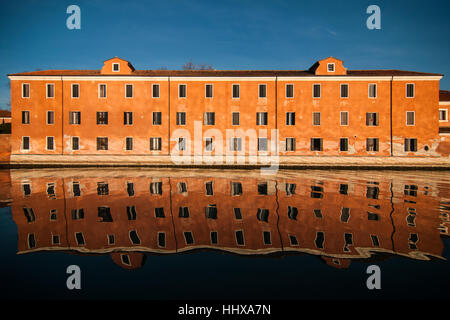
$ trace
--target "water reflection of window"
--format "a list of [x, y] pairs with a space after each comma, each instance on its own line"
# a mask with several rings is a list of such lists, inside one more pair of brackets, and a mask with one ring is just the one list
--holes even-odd
[[259, 221], [268, 222], [269, 210], [267, 209], [262, 208], [258, 208], [257, 213], [257, 218]]
[[32, 208], [23, 208], [24, 213], [28, 223], [34, 222], [35, 220], [35, 216]]
[[206, 195], [212, 195], [214, 194], [213, 189], [213, 183], [214, 182], [210, 181], [205, 183], [206, 191]]
[[134, 196], [135, 192], [134, 194], [134, 183], [130, 182], [127, 182], [127, 193], [129, 197]]
[[289, 196], [295, 194], [296, 184], [290, 183], [286, 183], [285, 186], [286, 191], [286, 195]]
[[60, 243], [60, 239], [59, 235], [52, 235], [52, 244], [55, 245], [61, 244]]
[[31, 185], [29, 183], [26, 183], [22, 184], [22, 187], [24, 196], [29, 196], [31, 193]]
[[265, 245], [269, 245], [273, 244], [271, 242], [271, 232], [269, 231], [264, 231], [263, 234], [263, 240]]
[[380, 246], [380, 242], [379, 241], [378, 236], [374, 235], [370, 235], [372, 242], [373, 246], [378, 246], [376, 247]]
[[316, 231], [315, 245], [317, 248], [322, 249], [324, 248], [324, 239], [325, 241], [324, 233], [320, 231], [318, 231], [317, 233]]
[[341, 221], [347, 223], [349, 219], [350, 215], [350, 208], [341, 208], [341, 218], [340, 216]]
[[141, 242], [136, 230], [131, 230], [129, 233], [130, 239], [132, 243], [132, 244], [139, 245]]
[[217, 209], [216, 204], [209, 204], [205, 209], [206, 218], [211, 219], [217, 219]]
[[151, 183], [150, 184], [150, 193], [153, 195], [161, 195], [162, 193], [162, 182], [153, 182]]
[[74, 198], [75, 197], [79, 197], [81, 194], [80, 186], [79, 182], [73, 182], [72, 189]]
[[345, 233], [344, 235], [345, 243], [344, 250], [345, 252], [349, 252], [351, 250], [348, 247], [348, 246], [353, 245], [353, 235], [350, 233]]
[[127, 214], [128, 220], [136, 220], [137, 214], [135, 206], [134, 205], [132, 206], [127, 206]]
[[265, 183], [258, 183], [257, 190], [258, 188], [258, 194], [261, 195], [267, 195], [268, 193], [268, 186], [267, 182], [263, 182]]
[[158, 246], [163, 248], [166, 247], [166, 233], [164, 232], [158, 232]]
[[245, 244], [245, 242], [243, 230], [239, 230], [235, 231], [235, 234], [237, 245], [244, 246]]
[[121, 259], [122, 263], [126, 265], [131, 266], [131, 263], [128, 255], [126, 254], [121, 254]]
[[368, 220], [373, 221], [379, 221], [380, 219], [378, 214], [370, 212], [368, 212]]
[[288, 214], [287, 212], [289, 219], [294, 220], [298, 219], [297, 218], [298, 213], [298, 209], [295, 207], [290, 206], [286, 207], [288, 208]]
[[181, 193], [187, 193], [187, 186], [186, 182], [179, 182], [178, 185], [178, 192]]
[[75, 234], [75, 238], [78, 245], [85, 245], [85, 240], [82, 232], [76, 232]]
[[349, 194], [348, 193], [348, 184], [340, 184], [339, 193], [345, 195]]
[[210, 236], [211, 244], [213, 245], [217, 245], [218, 243], [218, 232], [216, 231], [212, 231], [210, 232]]
[[98, 217], [101, 218], [101, 222], [113, 222], [113, 220], [110, 212], [110, 208], [105, 206], [100, 206], [102, 207], [98, 207]]
[[28, 234], [28, 247], [31, 249], [36, 247], [36, 242], [35, 235], [33, 234]]
[[317, 218], [323, 218], [323, 216], [321, 210], [322, 209], [314, 209], [314, 213]]
[[240, 220], [242, 219], [242, 214], [240, 208], [234, 208], [234, 211], [235, 219]]
[[114, 245], [115, 243], [115, 236], [112, 234], [110, 234], [107, 236], [108, 240], [108, 244], [110, 245]]
[[97, 194], [100, 195], [108, 195], [109, 193], [109, 188], [108, 184], [103, 182], [99, 182], [97, 185]]
[[164, 208], [163, 207], [159, 207], [154, 209], [155, 211], [155, 216], [158, 218], [164, 218], [165, 216], [164, 212]]
[[192, 232], [191, 232], [187, 231], [189, 232], [184, 232], [184, 235], [185, 241], [187, 245], [195, 243], [194, 242], [194, 240]]
[[50, 212], [50, 220], [53, 221], [57, 220], [57, 209], [51, 209]]
[[291, 246], [298, 246], [298, 241], [296, 236], [294, 235], [289, 235], [290, 242]]
[[47, 194], [49, 199], [56, 199], [55, 188], [55, 183], [47, 183]]
[[405, 195], [414, 196], [416, 197], [417, 195], [418, 186], [416, 185], [405, 185], [404, 188], [404, 193]]
[[416, 226], [415, 221], [416, 216], [413, 214], [409, 214], [406, 218], [406, 219], [408, 226], [414, 227]]
[[311, 198], [323, 198], [323, 187], [317, 186], [311, 186]]
[[78, 209], [72, 209], [72, 220], [77, 220], [84, 219], [84, 209], [82, 208]]
[[239, 182], [231, 182], [231, 195], [234, 196], [242, 195], [242, 184]]
[[179, 207], [179, 217], [182, 218], [189, 218], [190, 214], [189, 212], [189, 208], [187, 207]]
[[379, 189], [380, 188], [376, 187], [367, 186], [366, 198], [374, 199], [378, 199], [379, 193]]
[[410, 234], [408, 241], [409, 247], [410, 249], [414, 250], [418, 249], [416, 243], [417, 245], [417, 243], [419, 239], [417, 234]]

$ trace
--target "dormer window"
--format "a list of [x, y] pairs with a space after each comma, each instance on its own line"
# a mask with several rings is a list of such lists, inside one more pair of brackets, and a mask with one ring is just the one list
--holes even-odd
[[327, 67], [328, 72], [334, 72], [335, 70], [335, 64], [333, 63], [329, 63], [328, 62]]
[[113, 72], [119, 72], [119, 63], [114, 63], [113, 62], [112, 67]]

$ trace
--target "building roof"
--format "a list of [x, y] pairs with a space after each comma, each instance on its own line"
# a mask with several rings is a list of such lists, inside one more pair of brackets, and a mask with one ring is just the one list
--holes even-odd
[[8, 110], [0, 110], [0, 118], [11, 118], [11, 112]]
[[[238, 77], [242, 76], [249, 77], [282, 76], [317, 77], [314, 73], [308, 70], [135, 70], [132, 74], [122, 75], [113, 75], [118, 77], [123, 76], [174, 76], [193, 77], [197, 76], [208, 77]], [[8, 74], [10, 76], [112, 76], [110, 75], [105, 75], [100, 73], [100, 70], [43, 70], [41, 71], [37, 71]], [[348, 70], [347, 75], [343, 75], [343, 77], [354, 76], [443, 76], [442, 74], [417, 72], [413, 71], [393, 70]], [[335, 77], [339, 75], [332, 75]]]
[[446, 90], [440, 90], [439, 95], [439, 101], [450, 101], [450, 91]]

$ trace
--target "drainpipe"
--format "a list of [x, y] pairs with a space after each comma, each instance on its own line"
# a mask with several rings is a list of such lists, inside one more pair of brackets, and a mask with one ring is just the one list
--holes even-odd
[[62, 133], [61, 140], [61, 153], [63, 156], [64, 152], [64, 115], [64, 110], [63, 105], [64, 97], [63, 82], [63, 78], [61, 75], [61, 90], [62, 88], [61, 94], [62, 98], [61, 99], [61, 105], [62, 115], [61, 122], [62, 120], [61, 129]]
[[393, 76], [391, 76], [390, 85], [390, 140], [391, 158], [393, 155], [393, 139], [392, 122], [392, 111], [393, 113], [392, 104], [392, 92]]
[[170, 139], [171, 135], [170, 128], [170, 118], [171, 120], [170, 111], [170, 76], [168, 76], [168, 151], [167, 153], [170, 157]]

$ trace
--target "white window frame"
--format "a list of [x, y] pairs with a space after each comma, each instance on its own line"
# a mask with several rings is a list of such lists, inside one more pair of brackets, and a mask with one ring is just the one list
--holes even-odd
[[[295, 87], [293, 83], [286, 83], [285, 86], [285, 98], [288, 99], [293, 99], [295, 98], [294, 89]], [[292, 87], [292, 97], [288, 97], [287, 94], [287, 89], [288, 85], [291, 85]]]
[[[72, 136], [71, 139], [71, 150], [74, 151], [79, 151], [80, 149], [80, 137], [78, 136]], [[78, 149], [73, 149], [73, 138], [77, 138], [78, 140]]]
[[[186, 99], [187, 97], [187, 84], [186, 84], [180, 83], [182, 84], [178, 84], [178, 98], [181, 99]], [[185, 86], [185, 95], [184, 97], [180, 97], [180, 90], [181, 86]]]
[[[322, 92], [321, 88], [321, 84], [319, 83], [313, 83], [312, 86], [312, 95], [313, 99], [320, 99], [321, 97], [321, 92]], [[314, 96], [314, 86], [317, 85], [319, 86], [319, 96], [317, 97]]]
[[[31, 141], [30, 136], [22, 136], [20, 150], [23, 151], [31, 151]], [[30, 148], [26, 149], [23, 148], [24, 144], [24, 138], [28, 138], [28, 147]]]
[[[46, 83], [45, 87], [46, 95], [46, 99], [55, 99], [55, 83]], [[48, 94], [48, 87], [49, 85], [53, 86], [53, 97], [49, 97]]]
[[[406, 126], [415, 126], [415, 111], [406, 111], [406, 117], [405, 122]], [[413, 124], [408, 124], [408, 113], [411, 112], [413, 113]]]
[[[295, 152], [296, 150], [296, 144], [297, 142], [295, 137], [285, 137], [285, 148], [284, 148], [285, 150], [283, 151], [288, 152]], [[287, 140], [289, 139], [293, 139], [294, 143], [294, 150], [287, 150]]]
[[[214, 139], [211, 137], [206, 137], [204, 138], [205, 144], [205, 152], [210, 152], [214, 151]], [[212, 149], [210, 150], [207, 149], [207, 146], [206, 141], [210, 139], [211, 141]]]
[[[99, 83], [98, 86], [98, 98], [101, 99], [106, 99], [107, 97], [107, 84], [105, 83]], [[103, 84], [105, 87], [105, 97], [101, 97], [101, 90], [100, 88]]]
[[[327, 72], [335, 72], [335, 63], [327, 63]], [[332, 66], [333, 70], [330, 71], [329, 67]]]
[[[267, 84], [265, 83], [260, 83], [262, 84], [258, 84], [258, 98], [261, 99], [267, 99]], [[263, 97], [260, 96], [261, 90], [261, 86], [265, 86], [265, 96]]]
[[[56, 150], [56, 145], [54, 136], [46, 136], [46, 141], [45, 139], [46, 143], [45, 146], [45, 150], [49, 151], [53, 151]], [[53, 138], [53, 149], [48, 149], [48, 138]]]
[[[150, 137], [150, 145], [149, 147], [151, 152], [157, 152], [162, 150], [162, 141], [161, 137]], [[155, 148], [151, 149], [152, 146], [154, 146]], [[155, 147], [159, 147], [160, 148], [157, 148]]]
[[[125, 146], [124, 151], [127, 152], [132, 152], [134, 149], [134, 140], [132, 136], [128, 136], [126, 137], [125, 138]], [[128, 138], [132, 138], [131, 139], [132, 148], [130, 149], [131, 150], [127, 149], [127, 140]]]
[[[340, 111], [340, 126], [349, 126], [349, 111]], [[347, 113], [347, 124], [342, 124], [342, 113]]]
[[[160, 84], [158, 83], [152, 83], [151, 86], [152, 98], [157, 99], [159, 99], [161, 94], [160, 89]], [[158, 86], [158, 97], [155, 97], [154, 92], [154, 86]]]
[[[405, 97], [409, 99], [414, 98], [415, 98], [415, 83], [406, 83], [405, 86]], [[408, 85], [412, 85], [413, 87], [413, 95], [412, 97], [408, 97]]]
[[[49, 125], [54, 125], [55, 123], [55, 111], [51, 110], [47, 110], [46, 113], [46, 124]], [[50, 112], [54, 113], [53, 114], [53, 123], [49, 123], [48, 120], [49, 111]]]
[[[240, 126], [240, 116], [240, 112], [232, 112], [232, 114], [231, 121], [232, 119], [231, 123], [232, 121], [232, 126]], [[235, 125], [237, 124], [233, 124], [233, 114], [236, 113], [239, 115], [238, 117], [239, 119], [239, 124]]]
[[[232, 99], [240, 99], [240, 92], [241, 94], [240, 88], [240, 84], [235, 84], [237, 83], [233, 84], [232, 83], [231, 94]], [[237, 97], [233, 97], [233, 86], [238, 86], [239, 96]]]
[[439, 122], [448, 122], [448, 109], [446, 108], [439, 108], [439, 117], [440, 115], [440, 111], [445, 111], [445, 118], [444, 120], [440, 120], [439, 118]]
[[[120, 63], [112, 63], [112, 72], [120, 72]], [[117, 70], [113, 70], [116, 68], [114, 68], [117, 64]]]
[[[377, 84], [375, 83], [369, 83], [368, 86], [368, 98], [371, 99], [376, 99], [378, 95], [378, 91]], [[370, 86], [373, 85], [375, 86], [375, 96], [373, 97], [370, 96]]]
[[[381, 140], [377, 137], [367, 137], [366, 140], [366, 148], [365, 148], [367, 153], [374, 152], [380, 152], [380, 141], [378, 140]], [[372, 139], [376, 141], [377, 141], [378, 149], [377, 151], [371, 150], [373, 151], [368, 151], [367, 148], [367, 144], [368, 140], [367, 142], [368, 139]]]
[[[340, 86], [340, 98], [344, 99], [348, 99], [349, 97], [349, 87], [350, 87], [348, 83], [341, 83]], [[343, 97], [342, 94], [342, 86], [345, 85], [347, 86], [347, 97]]]
[[[80, 95], [80, 87], [79, 83], [72, 83], [71, 86], [71, 99], [79, 99]], [[78, 97], [74, 97], [73, 94], [73, 86], [76, 85], [78, 86]]]
[[[29, 99], [31, 95], [31, 87], [30, 83], [22, 83], [21, 97], [25, 99]], [[28, 97], [23, 96], [24, 90], [24, 86], [27, 85], [28, 85]]]
[[[21, 113], [21, 123], [22, 125], [26, 125], [31, 124], [31, 111], [27, 110], [22, 110]], [[28, 123], [23, 123], [23, 112], [28, 112]]]
[[[349, 138], [347, 137], [340, 137], [339, 140], [339, 150], [337, 151], [341, 152], [345, 152], [346, 153], [350, 151], [348, 149], [349, 145]], [[346, 139], [347, 141], [347, 150], [341, 150], [341, 144], [340, 146], [341, 139]]]
[[[125, 90], [124, 95], [126, 99], [133, 99], [134, 97], [134, 85], [131, 83], [126, 83], [125, 86]], [[132, 93], [131, 97], [127, 97], [127, 86], [130, 85], [131, 85], [132, 90], [131, 94]]]
[[[296, 115], [295, 113], [297, 112], [293, 111], [288, 111], [284, 114], [286, 114], [286, 118], [287, 116], [289, 114], [293, 114], [294, 116], [293, 115], [294, 120], [294, 124], [291, 124], [285, 123], [286, 126], [295, 126]], [[284, 119], [286, 120], [288, 119]]]
[[[208, 99], [212, 99], [214, 96], [214, 85], [211, 83], [206, 83], [205, 86], [205, 98]], [[207, 87], [210, 86], [211, 86], [211, 97], [207, 97]]]
[[[315, 126], [321, 126], [321, 112], [315, 111], [314, 111], [312, 115], [312, 125]], [[314, 124], [314, 114], [317, 113], [319, 114], [319, 124]]]

